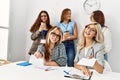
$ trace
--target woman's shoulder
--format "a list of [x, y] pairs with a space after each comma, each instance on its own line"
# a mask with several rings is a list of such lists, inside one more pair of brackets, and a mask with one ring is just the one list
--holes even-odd
[[42, 52], [46, 51], [45, 50], [45, 46], [42, 44], [41, 43], [38, 47], [37, 51]]
[[39, 46], [38, 44], [38, 49], [44, 49], [46, 47], [42, 44], [40, 44]]
[[95, 43], [93, 47], [95, 50], [99, 50], [104, 49], [104, 44], [102, 43]]
[[61, 25], [63, 23], [61, 22], [57, 22], [57, 26]]
[[106, 26], [104, 27], [102, 27], [102, 31], [105, 32], [106, 31], [110, 31], [110, 28]]
[[63, 48], [64, 46], [64, 44], [63, 43], [59, 43], [56, 47]]
[[72, 20], [69, 22], [74, 24], [75, 22], [75, 20]]

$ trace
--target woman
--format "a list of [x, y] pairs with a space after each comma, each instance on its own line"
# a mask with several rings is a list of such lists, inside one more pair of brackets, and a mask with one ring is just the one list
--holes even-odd
[[97, 71], [97, 72], [101, 73], [103, 72], [104, 60], [104, 55], [103, 57], [104, 50], [103, 52], [104, 48], [104, 45], [102, 44], [103, 42], [103, 36], [101, 31], [101, 27], [99, 23], [93, 23], [86, 25], [86, 26], [83, 30], [81, 34], [80, 39], [78, 43], [78, 47], [77, 51], [78, 49], [74, 62], [74, 67], [78, 69], [83, 71], [83, 73], [90, 76], [91, 74], [89, 70], [90, 67], [82, 66], [84, 65], [79, 65], [77, 64], [78, 62], [79, 61], [83, 58], [95, 58], [96, 60], [96, 61], [93, 67], [91, 67]]
[[31, 38], [33, 41], [31, 48], [28, 53], [31, 55], [32, 54], [34, 54], [37, 49], [39, 44], [42, 43], [46, 42], [45, 41], [44, 39], [46, 36], [47, 31], [51, 28], [49, 16], [47, 12], [48, 11], [44, 11], [44, 10], [40, 12], [36, 20], [32, 26], [30, 30], [31, 34], [32, 32]]
[[99, 10], [95, 11], [94, 11], [91, 16], [90, 19], [92, 22], [97, 22], [101, 25], [104, 38], [105, 51], [104, 49], [105, 53], [104, 56], [105, 60], [109, 61], [108, 60], [107, 52], [108, 53], [109, 53], [112, 47], [111, 34], [111, 33], [110, 29], [106, 26], [105, 25], [105, 18], [103, 12]]
[[34, 55], [38, 58], [44, 57], [44, 65], [49, 66], [65, 66], [66, 64], [66, 53], [65, 48], [63, 44], [62, 42], [61, 44], [62, 34], [61, 29], [58, 27], [52, 27], [47, 34], [46, 39], [46, 43], [44, 45], [40, 45], [38, 48], [37, 53], [36, 51]]
[[71, 19], [71, 10], [67, 8], [63, 10], [61, 16], [61, 20], [58, 24], [58, 27], [60, 27], [62, 31], [63, 37], [63, 39], [62, 40], [65, 46], [67, 57], [67, 64], [70, 68], [71, 67], [74, 65], [75, 51], [75, 47], [74, 40], [76, 40], [78, 36], [77, 26], [74, 20], [73, 22]]

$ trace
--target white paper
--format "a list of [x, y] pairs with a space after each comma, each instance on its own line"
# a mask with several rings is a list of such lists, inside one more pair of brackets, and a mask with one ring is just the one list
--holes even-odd
[[44, 64], [43, 58], [36, 58], [35, 55], [31, 55], [29, 61], [29, 63], [33, 63], [31, 64], [40, 69], [50, 69], [52, 67], [48, 66], [44, 66], [43, 62]]
[[94, 58], [90, 59], [86, 58], [82, 58], [77, 64], [79, 65], [90, 66], [88, 67], [93, 67], [96, 61], [96, 59]]
[[45, 39], [41, 39], [41, 42], [39, 43], [44, 43], [42, 44], [46, 43], [46, 40]]

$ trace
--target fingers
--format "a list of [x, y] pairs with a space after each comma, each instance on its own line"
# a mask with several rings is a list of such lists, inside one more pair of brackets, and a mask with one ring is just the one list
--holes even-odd
[[43, 57], [41, 53], [39, 52], [35, 52], [34, 54], [36, 58], [42, 58]]
[[91, 55], [87, 58], [91, 59], [94, 58], [94, 57], [95, 56]]
[[88, 76], [91, 76], [91, 74], [88, 68], [84, 67], [82, 68], [83, 74], [84, 74]]

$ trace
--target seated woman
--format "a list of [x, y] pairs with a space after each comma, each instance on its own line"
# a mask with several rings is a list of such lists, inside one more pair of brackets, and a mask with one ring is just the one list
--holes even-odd
[[46, 38], [46, 43], [43, 45], [39, 45], [37, 50], [34, 55], [38, 58], [39, 58], [43, 57], [44, 59], [44, 65], [49, 66], [65, 66], [66, 64], [66, 57], [67, 59], [66, 54], [65, 48], [63, 44], [62, 42], [61, 44], [62, 34], [61, 29], [58, 27], [52, 27], [48, 32]]
[[91, 74], [89, 70], [89, 68], [92, 68], [90, 67], [85, 66], [81, 65], [78, 65], [77, 62], [81, 60], [83, 58], [95, 58], [96, 60], [96, 61], [93, 67], [91, 67], [97, 71], [97, 72], [101, 73], [103, 72], [104, 60], [104, 47], [102, 43], [103, 43], [103, 36], [101, 31], [101, 27], [99, 23], [93, 23], [86, 25], [86, 26], [83, 30], [81, 34], [80, 39], [78, 42], [78, 47], [77, 51], [78, 49], [74, 62], [74, 67], [78, 69], [83, 71], [84, 74], [90, 76]]

